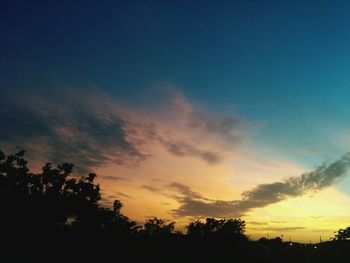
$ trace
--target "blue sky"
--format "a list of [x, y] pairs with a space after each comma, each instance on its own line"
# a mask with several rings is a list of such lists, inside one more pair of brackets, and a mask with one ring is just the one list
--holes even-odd
[[[159, 91], [159, 87], [166, 86], [174, 87], [194, 105], [200, 105], [214, 115], [230, 112], [259, 127], [251, 138], [252, 143], [268, 150], [272, 156], [285, 156], [311, 169], [326, 161], [333, 161], [349, 150], [350, 82], [350, 1], [305, 1], [198, 1], [73, 1], [55, 1], [2, 1], [0, 5], [0, 25], [1, 41], [0, 78], [2, 89], [9, 93], [14, 90], [19, 93], [38, 87], [44, 89], [52, 84], [83, 88], [94, 84], [111, 97], [132, 107], [147, 108], [164, 103], [164, 93]], [[339, 187], [345, 191], [350, 183], [348, 179]]]
[[39, 84], [46, 81], [80, 84], [92, 83], [100, 87], [113, 97], [119, 98], [129, 103], [144, 104], [157, 103], [153, 88], [163, 83], [174, 85], [193, 101], [197, 101], [216, 111], [231, 108], [247, 119], [266, 123], [256, 139], [260, 142], [285, 147], [299, 143], [311, 148], [328, 148], [338, 154], [342, 151], [328, 137], [332, 130], [346, 127], [350, 111], [346, 101], [349, 95], [350, 45], [349, 18], [350, 5], [349, 1], [233, 1], [224, 1], [214, 4], [209, 1], [192, 2], [186, 1], [103, 1], [99, 3], [91, 1], [74, 2], [60, 1], [54, 4], [43, 1], [6, 1], [2, 3], [1, 32], [3, 40], [0, 45], [3, 52], [0, 65], [3, 85], [27, 86]]

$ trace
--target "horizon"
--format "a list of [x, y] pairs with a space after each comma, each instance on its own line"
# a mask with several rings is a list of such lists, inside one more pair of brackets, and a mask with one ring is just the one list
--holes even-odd
[[0, 100], [0, 149], [8, 153], [25, 150], [32, 169], [38, 171], [45, 162], [73, 162], [77, 176], [94, 171], [102, 190], [102, 204], [110, 208], [116, 198], [124, 203], [123, 212], [134, 221], [141, 222], [153, 215], [176, 223], [180, 230], [195, 218], [241, 218], [247, 222], [247, 234], [256, 239], [263, 237], [282, 237], [305, 243], [329, 240], [337, 230], [348, 226], [350, 219], [350, 134], [348, 98], [350, 94], [350, 31], [350, 2], [346, 1], [222, 1], [218, 3], [182, 1], [118, 1], [114, 2], [104, 1], [60, 1], [49, 3], [42, 1], [3, 1], [1, 5], [2, 58], [0, 62], [1, 93]]

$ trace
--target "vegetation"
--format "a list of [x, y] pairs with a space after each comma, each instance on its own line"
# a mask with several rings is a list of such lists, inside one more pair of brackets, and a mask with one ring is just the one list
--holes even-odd
[[347, 229], [339, 229], [336, 233], [335, 238], [334, 236], [334, 240], [345, 240], [350, 238], [350, 227], [345, 228]]
[[175, 222], [167, 222], [155, 217], [150, 219], [141, 227], [121, 213], [122, 203], [116, 200], [112, 209], [100, 206], [100, 186], [94, 182], [96, 175], [92, 174], [78, 178], [72, 176], [73, 164], [63, 164], [56, 167], [49, 163], [44, 166], [41, 173], [32, 173], [28, 168], [23, 151], [7, 156], [0, 150], [0, 226], [2, 241], [2, 259], [6, 262], [101, 262], [107, 261], [114, 262], [122, 261], [131, 262], [232, 262], [241, 261], [328, 262], [345, 259], [350, 255], [350, 246], [347, 240], [350, 236], [350, 227], [338, 230], [333, 241], [318, 244], [317, 246], [283, 242], [280, 238], [271, 240], [263, 238], [258, 241], [251, 241], [245, 233], [245, 222], [240, 219], [222, 219], [208, 218], [204, 221], [196, 220], [188, 225], [186, 235], [175, 231]]

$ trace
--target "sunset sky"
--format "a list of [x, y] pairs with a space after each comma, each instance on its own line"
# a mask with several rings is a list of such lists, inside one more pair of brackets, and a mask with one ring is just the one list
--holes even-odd
[[34, 170], [46, 162], [74, 162], [76, 175], [96, 172], [102, 189], [102, 204], [110, 206], [116, 198], [124, 202], [123, 213], [139, 223], [152, 216], [176, 221], [179, 230], [191, 220], [211, 216], [219, 218], [242, 217], [247, 223], [247, 232], [253, 238], [281, 236], [285, 239], [305, 242], [329, 239], [337, 229], [350, 226], [350, 29], [350, 1], [344, 1], [145, 1], [55, 1], [15, 1], [0, 2], [0, 80], [1, 85], [0, 108], [0, 149], [8, 153], [24, 149]]

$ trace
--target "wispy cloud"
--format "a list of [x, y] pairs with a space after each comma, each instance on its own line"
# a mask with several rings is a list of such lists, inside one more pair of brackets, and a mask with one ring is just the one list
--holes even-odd
[[187, 156], [197, 157], [202, 160], [208, 163], [209, 164], [214, 164], [218, 163], [222, 161], [222, 157], [220, 153], [202, 149], [194, 145], [193, 143], [184, 141], [178, 141], [169, 139], [159, 138], [160, 141], [170, 153], [176, 156], [184, 157]]
[[189, 216], [196, 217], [204, 216], [225, 217], [229, 216], [234, 217], [241, 217], [252, 209], [264, 207], [290, 198], [304, 195], [311, 192], [316, 192], [332, 185], [344, 177], [350, 165], [350, 153], [347, 153], [338, 160], [328, 165], [322, 165], [313, 171], [294, 177], [289, 178], [281, 182], [277, 182], [269, 184], [262, 184], [257, 186], [251, 190], [244, 192], [241, 200], [226, 201], [220, 200], [212, 200], [204, 197], [185, 185], [172, 183], [168, 187], [176, 189], [181, 196], [176, 198], [181, 205], [173, 211], [176, 216]]
[[162, 193], [162, 189], [151, 185], [145, 185], [141, 187], [152, 192], [158, 193]]
[[193, 105], [179, 92], [172, 92], [167, 99], [169, 106], [161, 111], [166, 118], [160, 118], [157, 114], [160, 109], [153, 112], [146, 112], [143, 116], [135, 109], [125, 106], [120, 106], [118, 102], [108, 96], [96, 87], [78, 88], [47, 87], [13, 93], [9, 92], [0, 98], [0, 147], [11, 146], [10, 148], [27, 149], [32, 156], [54, 162], [73, 162], [79, 171], [83, 172], [108, 163], [131, 166], [137, 166], [142, 162], [153, 155], [151, 145], [158, 144], [163, 146], [172, 155], [179, 157], [193, 157], [201, 160], [209, 164], [215, 164], [221, 162], [227, 153], [237, 148], [239, 143], [242, 139], [240, 119], [234, 116], [212, 116], [206, 111], [194, 109]]
[[199, 199], [206, 200], [210, 201], [210, 199], [208, 199], [197, 193], [193, 191], [190, 187], [179, 183], [173, 182], [168, 185], [168, 187], [175, 189], [179, 192], [184, 196], [191, 199]]
[[133, 199], [133, 197], [124, 193], [120, 192], [116, 192], [115, 195], [116, 193], [116, 198], [114, 199], [118, 199], [119, 197], [123, 197]]
[[13, 100], [3, 97], [1, 101], [0, 118], [0, 143], [11, 143], [20, 147], [24, 147], [34, 155], [40, 153], [50, 160], [56, 162], [73, 162], [79, 170], [88, 169], [110, 162], [121, 164], [134, 165], [145, 159], [146, 155], [139, 151], [134, 142], [130, 140], [126, 132], [127, 122], [116, 111], [108, 98], [99, 89], [75, 90], [61, 89], [50, 89], [50, 92], [27, 93]]
[[186, 98], [183, 94], [173, 89], [170, 90], [171, 97], [168, 108], [170, 115], [169, 117], [178, 128], [186, 131], [186, 137], [177, 138], [173, 138], [173, 133], [167, 131], [164, 137], [161, 133], [158, 139], [166, 148], [171, 154], [183, 157], [190, 156], [198, 158], [210, 164], [214, 164], [222, 162], [228, 156], [238, 149], [246, 139], [246, 135], [248, 122], [232, 113], [224, 114], [212, 114], [205, 110], [198, 107], [195, 108]]

